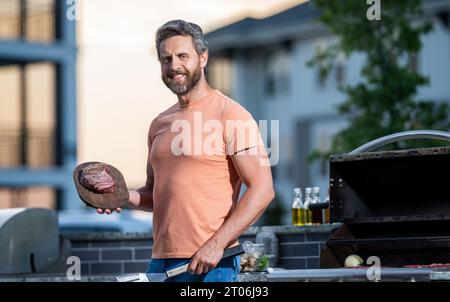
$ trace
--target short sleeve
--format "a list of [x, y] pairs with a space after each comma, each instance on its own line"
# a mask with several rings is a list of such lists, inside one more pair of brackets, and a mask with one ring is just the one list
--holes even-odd
[[239, 104], [231, 104], [225, 111], [223, 116], [224, 130], [224, 136], [226, 152], [227, 155], [233, 155], [241, 151], [264, 145], [257, 123], [249, 112]]
[[157, 118], [156, 118], [154, 119], [153, 119], [150, 125], [148, 132], [148, 148], [150, 152], [151, 148], [156, 131], [157, 123]]

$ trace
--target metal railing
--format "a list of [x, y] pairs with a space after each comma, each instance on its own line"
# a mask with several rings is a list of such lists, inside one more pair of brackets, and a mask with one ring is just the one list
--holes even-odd
[[[55, 139], [55, 131], [52, 129], [42, 129], [28, 128], [25, 135], [19, 129], [2, 127], [0, 130], [0, 171], [4, 168], [17, 168], [21, 167], [36, 168], [44, 168], [54, 166], [56, 162], [55, 153], [56, 144]], [[4, 187], [0, 186], [0, 208], [21, 207], [35, 207], [56, 208], [56, 192], [53, 188], [47, 187], [25, 187], [21, 186], [13, 187]], [[25, 138], [25, 144], [21, 143]], [[26, 146], [26, 150], [23, 150], [23, 146]], [[25, 156], [21, 155], [25, 152]]]
[[34, 207], [56, 209], [56, 201], [57, 195], [55, 189], [50, 187], [24, 187], [20, 186], [16, 187], [4, 187], [0, 186], [0, 209], [5, 208], [9, 208]]
[[21, 24], [20, 11], [20, 5], [19, 1], [12, 1], [0, 0], [0, 39], [16, 39], [20, 37], [20, 28]]
[[55, 7], [54, 0], [43, 1], [23, 0], [0, 0], [0, 39], [20, 39], [32, 41], [47, 42], [52, 42], [55, 38]]
[[[55, 135], [53, 130], [49, 129], [28, 129], [26, 136], [23, 135], [20, 130], [10, 129], [0, 129], [0, 168], [11, 168], [23, 166], [35, 168], [42, 167], [50, 167], [55, 165]], [[25, 139], [26, 143], [22, 144], [22, 139]], [[26, 151], [21, 147], [24, 145], [26, 146]], [[21, 154], [26, 153], [23, 158]], [[24, 157], [25, 158], [25, 162], [22, 162]]]

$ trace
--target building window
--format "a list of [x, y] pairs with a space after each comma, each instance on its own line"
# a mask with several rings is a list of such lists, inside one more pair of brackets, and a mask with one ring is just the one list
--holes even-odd
[[[318, 144], [317, 149], [321, 151], [321, 152], [325, 152], [331, 148], [332, 140], [332, 134], [329, 130], [324, 127], [324, 128], [320, 129], [320, 127], [317, 135], [319, 136], [315, 139], [318, 139]], [[328, 177], [329, 171], [329, 169], [328, 160], [324, 159], [320, 159], [320, 176], [323, 177]]]
[[343, 62], [338, 62], [336, 65], [335, 75], [336, 77], [336, 82], [338, 86], [338, 87], [344, 85], [345, 83], [346, 78], [345, 71], [345, 66]]
[[0, 187], [0, 208], [18, 208], [23, 207], [27, 208], [32, 207], [45, 208], [52, 209], [56, 209], [57, 205], [56, 202], [56, 198], [57, 194], [55, 188], [45, 187]]
[[0, 0], [0, 39], [23, 39], [31, 41], [46, 42], [50, 42], [54, 40], [55, 36], [55, 0]]
[[272, 73], [267, 73], [264, 77], [264, 82], [263, 86], [264, 88], [264, 94], [267, 96], [274, 96], [276, 92], [276, 82], [275, 75]]
[[416, 53], [409, 55], [408, 64], [408, 66], [410, 70], [414, 72], [418, 72], [419, 70], [419, 61], [418, 54]]
[[20, 35], [20, 13], [21, 9], [19, 1], [5, 0], [0, 0], [0, 38], [5, 39], [17, 39]]
[[50, 167], [56, 165], [56, 157], [55, 153], [56, 147], [55, 131], [56, 127], [56, 96], [55, 79], [56, 67], [49, 63], [34, 63], [21, 65], [11, 65], [0, 68], [0, 105], [1, 109], [0, 114], [0, 168], [11, 168], [23, 166], [34, 168]]
[[263, 61], [263, 94], [268, 97], [278, 96], [290, 93], [291, 81], [290, 56], [288, 50], [283, 48], [281, 49], [273, 50], [269, 52], [264, 56]]
[[320, 89], [326, 88], [325, 87], [327, 81], [327, 77], [323, 76], [323, 75], [320, 68], [316, 68], [315, 71], [315, 76], [316, 80], [315, 80], [317, 88]]
[[224, 57], [212, 58], [208, 65], [208, 73], [207, 71], [208, 80], [212, 87], [216, 88], [225, 94], [231, 97], [232, 95], [232, 63], [230, 58]]

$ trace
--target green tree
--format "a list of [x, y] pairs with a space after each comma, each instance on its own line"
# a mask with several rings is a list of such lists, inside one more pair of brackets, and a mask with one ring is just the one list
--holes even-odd
[[[432, 22], [424, 19], [420, 0], [381, 0], [381, 20], [368, 20], [366, 13], [370, 6], [363, 0], [316, 0], [312, 3], [322, 12], [320, 19], [337, 38], [337, 42], [324, 48], [318, 48], [313, 58], [307, 64], [318, 69], [323, 80], [332, 69], [337, 56], [342, 54], [346, 57], [353, 53], [361, 53], [365, 55], [365, 62], [361, 70], [361, 80], [357, 85], [343, 85], [340, 89], [346, 96], [345, 101], [338, 106], [338, 112], [346, 117], [349, 122], [347, 127], [341, 131], [333, 138], [330, 151], [314, 151], [311, 158], [326, 157], [333, 153], [346, 153], [376, 138], [401, 131], [423, 129], [450, 130], [449, 117], [450, 113], [449, 104], [435, 101], [415, 99], [418, 87], [428, 84], [430, 80], [411, 67], [411, 63], [422, 47], [421, 36], [432, 30]], [[441, 145], [443, 142], [425, 141], [408, 141], [385, 147], [384, 149], [408, 148]]]

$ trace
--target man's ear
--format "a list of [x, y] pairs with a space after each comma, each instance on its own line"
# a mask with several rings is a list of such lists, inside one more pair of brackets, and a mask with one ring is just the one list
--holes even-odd
[[208, 50], [204, 51], [200, 56], [200, 64], [201, 68], [205, 68], [205, 67], [207, 64], [209, 56], [208, 51]]

